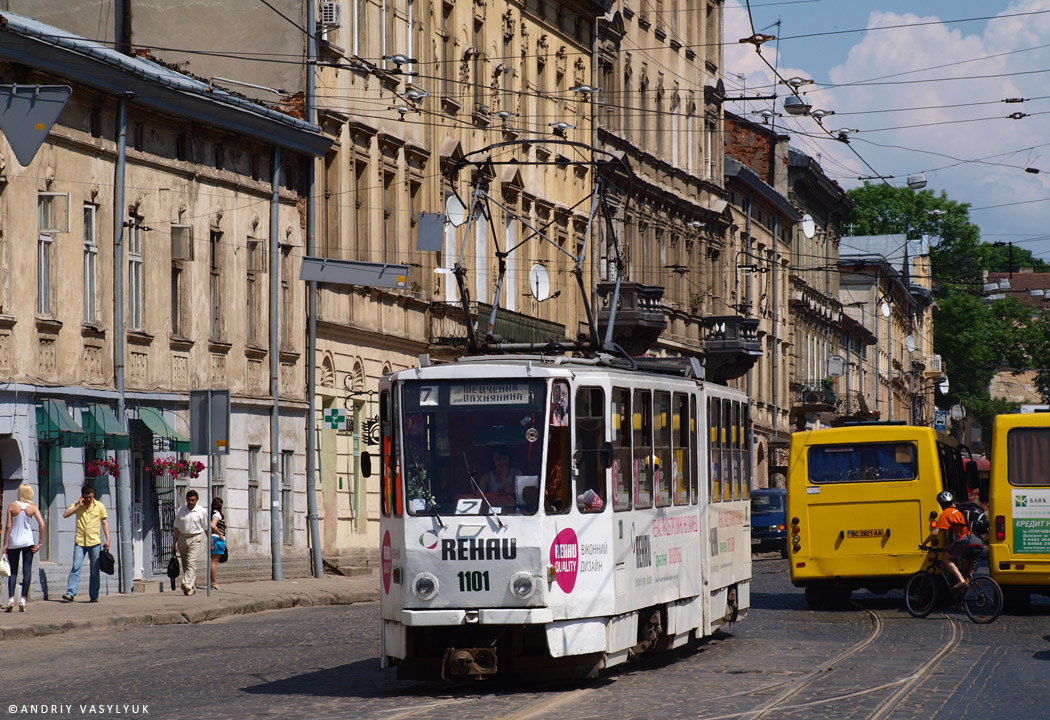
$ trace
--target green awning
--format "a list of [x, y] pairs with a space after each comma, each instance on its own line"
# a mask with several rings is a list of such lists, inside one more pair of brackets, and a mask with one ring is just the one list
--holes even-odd
[[108, 405], [94, 404], [89, 404], [82, 416], [88, 443], [102, 446], [108, 450], [121, 450], [130, 448], [130, 438], [113, 411]]
[[148, 427], [155, 437], [161, 437], [166, 438], [170, 445], [170, 450], [174, 452], [190, 452], [190, 443], [188, 438], [176, 432], [166, 421], [161, 410], [149, 407], [138, 407], [139, 419]]
[[39, 442], [55, 443], [64, 447], [84, 447], [86, 440], [84, 431], [73, 419], [64, 400], [48, 398], [43, 400], [36, 408], [37, 422], [37, 438]]

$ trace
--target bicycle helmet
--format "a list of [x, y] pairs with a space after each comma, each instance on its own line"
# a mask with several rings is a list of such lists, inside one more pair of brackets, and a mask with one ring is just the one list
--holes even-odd
[[937, 502], [943, 506], [951, 505], [954, 501], [954, 495], [949, 491], [940, 491], [936, 497]]
[[974, 519], [971, 525], [971, 532], [978, 535], [982, 535], [987, 534], [990, 530], [990, 523], [986, 513], [982, 513], [975, 519]]

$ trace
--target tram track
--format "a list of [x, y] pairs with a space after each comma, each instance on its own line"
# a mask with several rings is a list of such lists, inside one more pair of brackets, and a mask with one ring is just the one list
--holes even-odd
[[804, 691], [812, 688], [832, 670], [850, 658], [873, 646], [884, 634], [885, 624], [879, 612], [854, 601], [853, 605], [866, 613], [872, 626], [864, 638], [801, 677], [791, 678], [730, 694], [726, 698], [743, 697], [782, 688], [781, 692], [752, 709], [704, 717], [703, 720], [760, 720], [785, 712], [802, 710], [864, 697], [892, 690], [891, 694], [872, 709], [869, 720], [886, 720], [895, 708], [917, 688], [958, 645], [961, 632], [958, 620], [950, 615], [944, 616], [949, 628], [948, 636], [938, 649], [913, 671], [904, 676], [874, 685], [798, 702], [790, 702]]

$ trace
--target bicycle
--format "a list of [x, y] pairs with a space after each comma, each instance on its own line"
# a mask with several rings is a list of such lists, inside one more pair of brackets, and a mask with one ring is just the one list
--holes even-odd
[[[967, 562], [964, 574], [968, 584], [951, 592], [956, 603], [961, 603], [967, 615], [974, 623], [983, 624], [991, 623], [1001, 614], [1004, 603], [1003, 591], [994, 579], [986, 575], [974, 575], [978, 562], [974, 559]], [[944, 547], [927, 548], [930, 554], [928, 565], [910, 577], [905, 586], [905, 607], [913, 617], [920, 618], [927, 617], [937, 605], [940, 581], [950, 589], [952, 585], [952, 579], [940, 554], [944, 552]]]

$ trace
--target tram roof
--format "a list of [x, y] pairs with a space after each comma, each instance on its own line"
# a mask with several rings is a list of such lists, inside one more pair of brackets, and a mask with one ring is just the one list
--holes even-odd
[[[547, 376], [567, 376], [571, 373], [590, 372], [622, 373], [627, 374], [643, 373], [703, 381], [703, 368], [696, 358], [636, 358], [631, 361], [610, 355], [601, 355], [595, 358], [585, 358], [562, 355], [537, 355], [485, 355], [461, 357], [450, 363], [420, 366], [431, 376], [461, 377], [464, 370], [469, 367], [472, 375], [479, 377], [507, 376], [516, 367], [522, 376], [538, 373]], [[397, 374], [403, 376], [417, 372], [416, 367]]]

